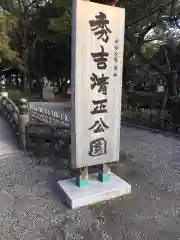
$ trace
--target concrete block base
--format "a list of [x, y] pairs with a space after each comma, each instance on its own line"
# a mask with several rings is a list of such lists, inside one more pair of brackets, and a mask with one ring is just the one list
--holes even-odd
[[98, 180], [98, 174], [93, 174], [89, 175], [88, 186], [86, 187], [78, 187], [76, 184], [76, 180], [75, 178], [63, 180], [58, 181], [58, 186], [65, 196], [65, 201], [67, 204], [71, 209], [75, 209], [80, 207], [89, 205], [119, 197], [131, 193], [131, 185], [126, 182], [117, 176], [115, 174], [111, 173], [111, 178], [110, 182], [107, 182], [103, 183]]

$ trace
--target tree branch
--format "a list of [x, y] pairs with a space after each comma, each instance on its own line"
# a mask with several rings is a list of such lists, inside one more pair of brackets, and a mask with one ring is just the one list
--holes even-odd
[[137, 54], [138, 56], [139, 57], [147, 64], [152, 68], [156, 70], [158, 72], [166, 79], [167, 79], [167, 75], [156, 65], [154, 64], [142, 54], [140, 50], [138, 45], [134, 42], [133, 41], [126, 33], [125, 36], [125, 37], [127, 40], [131, 45], [133, 49], [133, 52]]
[[165, 52], [165, 56], [168, 67], [169, 73], [171, 72], [171, 66], [170, 61], [168, 56], [168, 52], [166, 48], [162, 46], [160, 46], [164, 51]]
[[[147, 28], [143, 30], [143, 31], [140, 35], [137, 40], [137, 43], [135, 44], [140, 44], [144, 41], [144, 37], [150, 29], [154, 27], [155, 25], [156, 27], [156, 23], [152, 23], [148, 26], [147, 27]], [[134, 52], [130, 52], [132, 53], [129, 53], [127, 58], [129, 59], [133, 56]]]
[[174, 9], [176, 2], [176, 0], [172, 0], [171, 5], [172, 3], [170, 11], [170, 17], [174, 16], [174, 10], [176, 9]]
[[163, 10], [162, 9], [162, 8], [170, 6], [172, 3], [173, 2], [171, 2], [167, 4], [162, 6], [157, 9], [156, 9], [148, 14], [148, 15], [142, 17], [134, 21], [129, 24], [126, 24], [126, 28], [128, 28], [135, 24], [136, 24], [141, 21], [151, 16], [159, 11]]

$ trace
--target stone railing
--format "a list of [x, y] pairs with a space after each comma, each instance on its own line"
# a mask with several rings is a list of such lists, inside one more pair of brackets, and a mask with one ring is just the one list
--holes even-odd
[[47, 109], [41, 106], [36, 106], [32, 104], [29, 104], [29, 110], [30, 124], [28, 125], [27, 136], [27, 140], [28, 148], [32, 150], [30, 151], [42, 153], [46, 155], [49, 154], [53, 154], [53, 152], [57, 152], [62, 150], [62, 146], [65, 149], [70, 150], [71, 137], [70, 132], [71, 128], [70, 123], [70, 109], [62, 105], [61, 110], [57, 112], [53, 110]]
[[5, 118], [10, 125], [15, 135], [19, 138], [19, 127], [18, 129], [19, 121], [19, 110], [17, 106], [16, 106], [12, 100], [7, 97], [1, 97], [0, 102], [0, 110], [1, 116]]
[[33, 121], [35, 119], [39, 121], [39, 122], [46, 123], [50, 125], [64, 125], [68, 127], [68, 125], [70, 130], [71, 114], [71, 109], [68, 105], [67, 107], [67, 103], [59, 103], [58, 106], [58, 110], [52, 110], [51, 107], [47, 108], [42, 104], [42, 106], [38, 106], [32, 103], [30, 103], [29, 106], [29, 111], [30, 119]]
[[[8, 122], [18, 141], [22, 150], [26, 150], [38, 153], [43, 155], [52, 154], [56, 151], [61, 151], [63, 145], [69, 150], [71, 137], [70, 132], [70, 123], [67, 118], [66, 113], [67, 109], [63, 104], [62, 106], [60, 115], [54, 112], [56, 111], [50, 111], [43, 108], [38, 108], [28, 103], [27, 99], [20, 99], [20, 103], [18, 107], [8, 96], [8, 92], [6, 91], [5, 84], [1, 82], [0, 85], [0, 115]], [[68, 109], [69, 113], [71, 111]]]
[[29, 125], [29, 114], [27, 104], [27, 100], [25, 99], [20, 99], [20, 103], [19, 107], [8, 97], [8, 93], [4, 91], [0, 93], [0, 113], [3, 118], [9, 123], [9, 125], [14, 133], [22, 149], [26, 149], [26, 138], [27, 132], [26, 134], [28, 123]]
[[53, 122], [46, 119], [51, 119], [52, 121], [52, 116], [49, 115], [49, 111], [47, 114], [46, 110], [37, 111], [28, 108], [28, 104], [25, 99], [21, 99], [19, 107], [17, 107], [15, 103], [9, 98], [7, 94], [4, 96], [0, 96], [0, 113], [3, 118], [8, 122], [15, 135], [16, 136], [22, 150], [26, 150], [43, 155], [51, 155], [55, 152], [62, 150], [62, 146], [66, 148], [69, 152], [70, 142], [70, 123], [61, 121], [57, 115]]

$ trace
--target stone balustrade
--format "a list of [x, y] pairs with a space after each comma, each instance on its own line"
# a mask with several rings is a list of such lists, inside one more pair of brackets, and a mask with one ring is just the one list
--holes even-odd
[[5, 95], [3, 94], [0, 95], [0, 113], [3, 118], [8, 122], [18, 141], [22, 149], [26, 149], [27, 145], [26, 139], [26, 135], [27, 127], [29, 123], [29, 114], [28, 110], [27, 101], [26, 99], [22, 99], [20, 100], [20, 104], [19, 108], [8, 96], [8, 94], [7, 91]]
[[28, 103], [26, 99], [21, 99], [18, 107], [8, 96], [8, 94], [3, 86], [3, 92], [0, 92], [0, 113], [3, 118], [8, 122], [17, 139], [22, 150], [26, 150], [38, 153], [43, 155], [52, 154], [56, 151], [61, 151], [62, 146], [66, 146], [69, 150], [70, 142], [70, 126], [69, 115], [70, 111], [66, 113], [66, 111], [62, 108], [60, 112], [59, 112], [41, 107], [35, 107], [32, 103]]

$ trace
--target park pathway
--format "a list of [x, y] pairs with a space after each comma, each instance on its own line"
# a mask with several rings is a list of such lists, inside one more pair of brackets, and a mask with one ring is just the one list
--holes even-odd
[[79, 240], [83, 239], [88, 240], [99, 240], [103, 239], [112, 240], [170, 240], [168, 239], [176, 240], [180, 239], [180, 141], [177, 139], [133, 128], [123, 127], [121, 135], [121, 162], [112, 168], [117, 174], [132, 184], [132, 194], [123, 198], [80, 209], [75, 211], [66, 209], [63, 203], [61, 203], [56, 186], [57, 180], [67, 177], [69, 173], [64, 166], [67, 161], [63, 159], [47, 158], [40, 158], [29, 155], [18, 150], [12, 134], [4, 120], [0, 118], [0, 240]]

